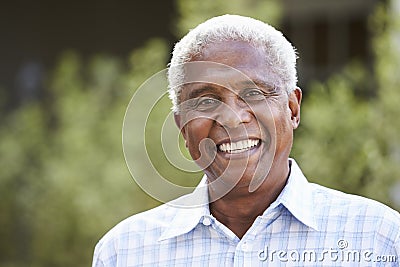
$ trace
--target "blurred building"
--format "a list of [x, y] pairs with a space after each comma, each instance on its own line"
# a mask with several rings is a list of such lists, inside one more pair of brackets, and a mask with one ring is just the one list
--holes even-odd
[[[60, 1], [41, 0], [37, 1], [7, 1], [0, 10], [0, 97], [6, 95], [9, 100], [9, 109], [23, 100], [41, 96], [40, 95], [46, 75], [54, 66], [60, 53], [67, 49], [71, 49], [86, 57], [99, 53], [103, 53], [126, 57], [132, 49], [141, 45], [148, 39], [154, 37], [161, 37], [173, 44], [176, 40], [172, 31], [172, 24], [176, 18], [174, 0], [134, 1]], [[370, 64], [372, 60], [370, 42], [371, 35], [368, 30], [368, 18], [378, 0], [282, 0], [284, 12], [280, 28], [298, 49], [300, 55], [299, 64], [300, 85], [304, 87], [310, 79], [325, 79], [333, 72], [338, 70], [351, 59], [357, 59], [366, 64]]]
[[172, 42], [171, 22], [175, 14], [173, 0], [129, 1], [94, 0], [78, 1], [53, 1], [49, 0], [27, 1], [5, 1], [0, 9], [0, 98], [7, 97], [8, 101], [7, 109], [11, 109], [26, 99], [39, 98], [44, 87], [44, 82], [55, 65], [62, 52], [69, 50], [75, 51], [85, 59], [99, 53], [123, 57], [127, 57], [134, 48], [142, 45], [148, 39], [154, 37], [164, 38]]
[[283, 0], [284, 10], [282, 28], [288, 38], [294, 43], [298, 50], [300, 55], [299, 62], [299, 72], [300, 83], [304, 85], [311, 79], [318, 79], [323, 80], [328, 77], [331, 73], [338, 70], [351, 60], [357, 60], [369, 66], [372, 62], [371, 43], [370, 44], [371, 33], [368, 27], [368, 20], [379, 0]]

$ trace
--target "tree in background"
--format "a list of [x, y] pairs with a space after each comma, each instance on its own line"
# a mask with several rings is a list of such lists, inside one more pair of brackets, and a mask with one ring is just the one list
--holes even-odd
[[[62, 55], [57, 66], [48, 81], [44, 99], [28, 102], [6, 115], [0, 114], [1, 127], [0, 132], [0, 193], [1, 197], [0, 208], [0, 267], [89, 266], [95, 244], [106, 231], [118, 222], [131, 215], [160, 204], [143, 192], [132, 180], [125, 164], [121, 142], [121, 131], [125, 110], [134, 92], [146, 79], [166, 66], [170, 51], [164, 40], [155, 39], [133, 52], [128, 62], [112, 57], [101, 55], [84, 62], [76, 53], [67, 52]], [[203, 1], [200, 5], [194, 0], [185, 1], [181, 0], [178, 4], [181, 17], [176, 23], [177, 29], [181, 29], [178, 39], [189, 25], [194, 25], [214, 15], [230, 12], [247, 15], [260, 14], [260, 18], [270, 21], [277, 18], [277, 1], [250, 1], [238, 0], [216, 4], [212, 1]], [[162, 156], [151, 148], [149, 152], [159, 164], [158, 168], [165, 169], [168, 164]], [[149, 122], [150, 128], [163, 118], [164, 110], [152, 115], [154, 121]], [[5, 105], [7, 101], [1, 98], [0, 105]], [[142, 142], [144, 136], [138, 136], [138, 142]]]
[[377, 7], [376, 14], [371, 17], [370, 24], [371, 31], [375, 33], [373, 48], [375, 56], [375, 64], [372, 70], [353, 62], [340, 73], [332, 76], [325, 84], [317, 83], [312, 85], [302, 107], [302, 124], [295, 139], [294, 152], [296, 159], [300, 161], [305, 174], [314, 181], [343, 191], [369, 197], [399, 208], [400, 203], [393, 203], [394, 195], [400, 193], [389, 189], [400, 182], [400, 142], [398, 136], [400, 128], [400, 109], [398, 104], [400, 79], [397, 71], [400, 61], [398, 47], [393, 36], [400, 30], [398, 15], [388, 13], [388, 7], [382, 4]]
[[82, 62], [76, 54], [68, 52], [63, 55], [47, 86], [48, 98], [40, 102], [26, 104], [4, 119], [0, 134], [0, 152], [3, 158], [0, 162], [2, 173], [0, 181], [1, 207], [2, 215], [0, 219], [0, 244], [2, 251], [0, 258], [0, 266], [90, 266], [91, 255], [96, 240], [112, 225], [131, 214], [153, 207], [157, 203], [142, 192], [133, 182], [125, 165], [121, 147], [121, 128], [125, 110], [133, 91], [146, 77], [164, 67], [169, 52], [163, 41], [153, 40], [145, 48], [135, 51], [131, 58], [131, 66], [127, 71], [118, 59], [98, 55], [87, 63]]
[[[48, 82], [46, 96], [42, 101], [27, 103], [8, 115], [0, 115], [2, 126], [0, 130], [0, 193], [1, 197], [0, 208], [0, 266], [8, 267], [31, 266], [89, 266], [96, 241], [110, 228], [125, 217], [160, 204], [144, 193], [131, 179], [123, 158], [121, 140], [121, 128], [125, 110], [134, 91], [149, 77], [166, 66], [170, 49], [163, 40], [151, 40], [144, 47], [134, 51], [128, 62], [112, 57], [100, 55], [86, 62], [71, 52], [64, 53]], [[386, 16], [384, 7], [380, 7], [372, 22], [377, 32], [374, 46], [376, 53], [376, 66], [373, 73], [356, 64], [350, 66], [324, 84], [316, 84], [311, 87], [304, 102], [301, 127], [296, 132], [294, 155], [308, 176], [315, 177], [314, 181], [345, 191], [372, 197], [394, 206], [387, 194], [388, 188], [398, 179], [400, 154], [396, 130], [400, 129], [397, 87], [399, 83], [396, 72], [399, 60], [391, 39], [391, 32], [399, 28], [390, 16]], [[177, 4], [180, 16], [175, 24], [178, 38], [190, 28], [210, 17], [225, 13], [233, 13], [252, 16], [275, 24], [280, 16], [279, 2], [258, 0], [212, 1], [179, 0]], [[160, 168], [168, 171], [167, 163], [159, 152], [150, 150]], [[163, 120], [163, 116], [157, 113], [152, 115], [154, 120]], [[365, 97], [364, 88], [368, 88], [369, 97]]]
[[225, 14], [239, 14], [245, 16], [249, 16], [269, 23], [275, 26], [278, 22], [281, 14], [281, 4], [276, 0], [263, 1], [259, 0], [251, 0], [247, 1], [241, 0], [233, 0], [228, 2], [224, 1], [205, 0], [200, 2], [193, 0], [183, 1], [185, 0], [177, 0], [178, 12], [178, 20], [175, 24], [175, 30], [177, 33], [178, 37], [185, 35], [189, 29], [192, 29], [199, 24], [212, 17]]

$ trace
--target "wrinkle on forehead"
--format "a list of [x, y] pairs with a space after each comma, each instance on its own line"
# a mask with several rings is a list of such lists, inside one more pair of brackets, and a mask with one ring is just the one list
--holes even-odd
[[185, 71], [185, 75], [184, 84], [203, 83], [219, 85], [227, 88], [239, 86], [240, 87], [246, 86], [251, 87], [259, 87], [268, 90], [273, 88], [280, 87], [280, 85], [277, 81], [279, 80], [274, 73], [270, 72], [265, 69], [256, 69], [248, 67], [239, 69], [219, 63], [208, 61], [195, 61], [186, 63], [184, 67]]

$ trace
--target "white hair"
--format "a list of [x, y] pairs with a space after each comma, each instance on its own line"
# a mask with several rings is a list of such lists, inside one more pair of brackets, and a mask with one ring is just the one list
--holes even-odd
[[173, 104], [173, 111], [178, 113], [179, 97], [184, 79], [184, 68], [183, 64], [190, 61], [195, 56], [201, 54], [203, 48], [211, 43], [221, 42], [229, 40], [238, 40], [245, 41], [254, 46], [262, 48], [266, 56], [265, 60], [266, 64], [277, 76], [280, 81], [275, 81], [286, 90], [288, 94], [294, 90], [297, 82], [296, 63], [297, 56], [295, 49], [282, 33], [268, 24], [252, 18], [235, 15], [225, 15], [212, 18], [200, 24], [186, 35], [175, 45], [168, 71], [169, 90], [169, 96]]

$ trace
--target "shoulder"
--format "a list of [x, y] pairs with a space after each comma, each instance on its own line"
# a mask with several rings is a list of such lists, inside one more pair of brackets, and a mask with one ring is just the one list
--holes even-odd
[[360, 196], [346, 193], [336, 190], [332, 189], [316, 184], [310, 183], [313, 190], [314, 200], [316, 203], [320, 203], [324, 206], [333, 208], [338, 207], [338, 210], [333, 210], [339, 213], [342, 211], [351, 210], [353, 214], [361, 213], [367, 216], [386, 216], [393, 217], [394, 220], [400, 220], [400, 216], [398, 212], [383, 204], [375, 200]]
[[381, 234], [384, 236], [389, 236], [394, 239], [398, 240], [400, 237], [400, 216], [399, 212], [377, 201], [371, 199], [356, 195], [349, 194], [315, 184], [310, 184], [313, 189], [314, 203], [319, 218], [326, 217], [333, 221], [342, 222], [343, 227], [349, 226], [360, 227], [365, 229], [373, 229], [377, 234]]
[[120, 266], [115, 264], [122, 262], [122, 266], [126, 266], [125, 262], [128, 260], [131, 262], [141, 262], [144, 256], [148, 256], [159, 249], [164, 238], [168, 235], [172, 237], [189, 232], [197, 225], [202, 215], [208, 212], [208, 205], [204, 205], [204, 197], [202, 193], [207, 193], [202, 189], [196, 189], [194, 192], [180, 197], [167, 203], [147, 211], [136, 214], [122, 221], [105, 234], [97, 244], [94, 253], [93, 262], [93, 266]]
[[164, 204], [154, 208], [134, 215], [127, 218], [119, 223], [110, 230], [99, 242], [104, 242], [111, 239], [117, 239], [122, 237], [126, 234], [140, 236], [138, 235], [148, 234], [152, 232], [156, 233], [160, 232], [168, 226], [176, 215], [177, 209], [167, 204]]
[[95, 250], [94, 261], [106, 262], [113, 259], [119, 251], [127, 248], [132, 249], [139, 249], [144, 244], [155, 243], [161, 235], [164, 230], [168, 227], [177, 213], [177, 209], [167, 204], [164, 204], [149, 210], [139, 213], [127, 218], [116, 225], [103, 236], [97, 244]]

